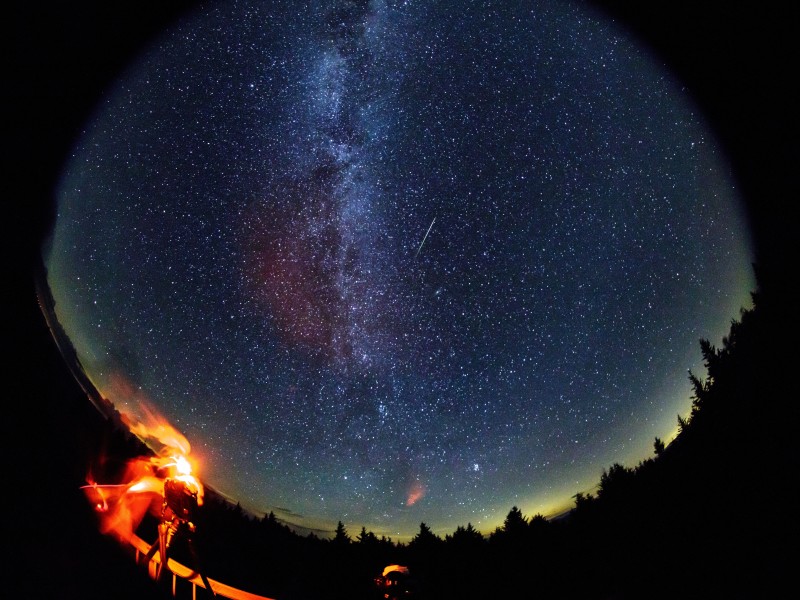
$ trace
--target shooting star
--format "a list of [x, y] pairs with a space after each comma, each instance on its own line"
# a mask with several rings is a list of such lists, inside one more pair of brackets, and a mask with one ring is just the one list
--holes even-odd
[[434, 217], [424, 237], [423, 238], [421, 243], [415, 255], [415, 258], [417, 258], [430, 232], [435, 222], [436, 217]]

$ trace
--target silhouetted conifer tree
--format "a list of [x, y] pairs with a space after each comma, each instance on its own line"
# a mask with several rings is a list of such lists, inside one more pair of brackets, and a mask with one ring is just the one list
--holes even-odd
[[409, 547], [418, 550], [425, 551], [434, 547], [441, 543], [442, 539], [431, 531], [433, 530], [423, 522], [421, 522], [419, 531], [409, 543]]
[[598, 496], [603, 497], [611, 494], [615, 494], [624, 491], [629, 485], [633, 475], [633, 471], [618, 463], [614, 463], [606, 472], [605, 468], [602, 473], [598, 490]]
[[371, 531], [367, 531], [363, 525], [361, 531], [356, 537], [357, 542], [363, 545], [374, 545], [378, 543], [377, 536]]
[[592, 505], [595, 498], [591, 493], [587, 493], [577, 492], [574, 497], [575, 502], [575, 506], [574, 510], [579, 511], [583, 511], [588, 509]]
[[511, 535], [521, 535], [527, 528], [527, 521], [519, 507], [513, 506], [504, 520], [503, 529], [504, 532]]
[[679, 413], [677, 416], [678, 427], [679, 429], [679, 434], [684, 432], [688, 429], [689, 423], [689, 419], [687, 418], [683, 418]]
[[458, 526], [453, 534], [446, 536], [445, 540], [454, 546], [460, 548], [472, 548], [483, 544], [485, 540], [482, 534], [473, 527], [470, 522], [466, 527]]
[[343, 523], [339, 521], [336, 528], [334, 537], [332, 541], [335, 545], [348, 545], [351, 543], [351, 539]]
[[529, 520], [529, 528], [533, 531], [541, 531], [549, 528], [550, 522], [540, 513], [538, 513]]

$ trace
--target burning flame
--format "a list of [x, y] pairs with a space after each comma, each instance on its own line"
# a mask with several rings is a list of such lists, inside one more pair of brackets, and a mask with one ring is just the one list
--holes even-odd
[[102, 484], [95, 481], [93, 476], [87, 477], [87, 485], [83, 486], [84, 491], [100, 517], [100, 528], [103, 533], [114, 536], [123, 542], [130, 542], [143, 518], [148, 513], [157, 518], [161, 517], [164, 504], [164, 485], [167, 480], [181, 481], [196, 496], [198, 506], [202, 505], [204, 489], [201, 483], [194, 475], [196, 465], [189, 455], [191, 448], [186, 438], [150, 407], [142, 406], [143, 421], [124, 415], [123, 420], [133, 433], [157, 452], [156, 456], [142, 456], [129, 460], [118, 483]]
[[409, 573], [408, 567], [394, 564], [386, 566], [383, 570], [382, 575], [384, 578], [388, 574], [392, 572], [397, 572], [405, 574]]

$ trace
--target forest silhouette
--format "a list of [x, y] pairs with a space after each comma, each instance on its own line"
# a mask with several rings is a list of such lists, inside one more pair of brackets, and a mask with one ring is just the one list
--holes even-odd
[[[387, 564], [402, 564], [410, 569], [409, 598], [653, 598], [681, 596], [712, 598], [767, 598], [789, 583], [789, 572], [797, 557], [796, 477], [799, 465], [793, 446], [799, 407], [782, 388], [792, 369], [786, 351], [776, 344], [787, 323], [788, 298], [769, 274], [756, 268], [757, 289], [752, 295], [752, 308], [743, 309], [719, 347], [704, 339], [698, 343], [707, 374], [688, 373], [693, 389], [691, 413], [677, 416], [680, 434], [668, 445], [655, 437], [653, 456], [632, 467], [614, 463], [601, 472], [595, 494], [576, 493], [574, 509], [557, 518], [523, 514], [519, 507], [511, 507], [502, 525], [485, 536], [468, 522], [443, 538], [435, 535], [424, 521], [409, 543], [399, 543], [366, 530], [351, 533], [341, 521], [332, 537], [298, 533], [271, 513], [256, 517], [211, 491], [199, 511], [194, 542], [209, 577], [252, 592], [279, 599], [350, 598], [382, 598], [375, 581]], [[85, 418], [82, 451], [95, 476], [114, 478], [127, 460], [150, 451], [114, 419], [104, 419]], [[138, 535], [150, 542], [156, 538], [156, 520], [147, 517], [139, 526]], [[185, 548], [176, 547], [174, 557], [188, 561]]]

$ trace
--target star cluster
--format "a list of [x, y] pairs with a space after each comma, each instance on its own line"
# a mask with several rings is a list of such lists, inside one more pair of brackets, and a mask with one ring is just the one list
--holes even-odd
[[697, 339], [720, 337], [750, 290], [748, 235], [727, 166], [688, 95], [656, 61], [612, 23], [580, 4], [467, 2], [455, 9], [447, 2], [236, 2], [207, 6], [161, 37], [108, 94], [67, 164], [59, 191], [59, 217], [46, 261], [58, 312], [91, 379], [120, 409], [135, 412], [140, 399], [153, 403], [186, 434], [203, 460], [209, 482], [256, 511], [274, 510], [289, 521], [323, 529], [339, 521], [401, 538], [413, 534], [422, 520], [443, 534], [469, 522], [489, 530], [516, 504], [530, 513], [553, 510], [593, 483], [606, 465], [645, 457], [655, 436], [667, 437], [688, 402], [687, 367], [698, 368]]

